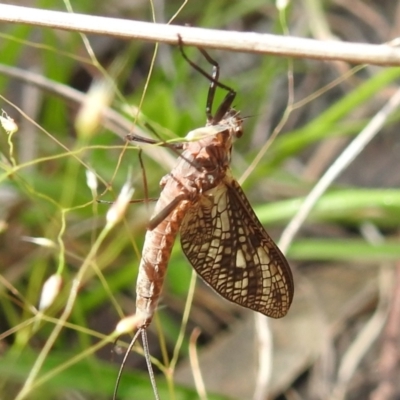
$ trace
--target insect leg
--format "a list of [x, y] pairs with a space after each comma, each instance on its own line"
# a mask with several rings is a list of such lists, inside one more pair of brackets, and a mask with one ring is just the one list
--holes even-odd
[[[236, 92], [230, 87], [224, 84], [219, 81], [219, 65], [205, 50], [200, 47], [198, 48], [201, 53], [212, 66], [213, 64], [213, 73], [211, 75], [205, 71], [200, 67], [190, 60], [184, 51], [182, 37], [178, 35], [179, 48], [182, 55], [187, 62], [197, 71], [210, 81], [210, 86], [207, 98], [206, 109], [207, 122], [212, 125], [218, 124], [226, 113], [230, 108], [236, 96]], [[226, 90], [228, 92], [214, 116], [212, 116], [212, 107], [214, 99], [216, 87]]]
[[222, 119], [231, 107], [234, 100], [236, 96], [236, 92], [230, 87], [224, 84], [219, 81], [219, 72], [220, 68], [218, 63], [213, 59], [205, 49], [200, 47], [198, 48], [201, 53], [212, 66], [213, 64], [213, 72], [212, 76], [213, 80], [211, 81], [210, 86], [208, 93], [206, 107], [206, 114], [208, 109], [211, 113], [211, 111], [214, 100], [216, 87], [220, 87], [228, 92], [220, 105], [217, 110], [214, 116], [210, 120], [208, 117], [208, 122], [214, 125], [218, 124]]
[[127, 134], [126, 136], [126, 140], [130, 142], [135, 142], [149, 144], [157, 145], [163, 147], [167, 147], [173, 149], [179, 150], [182, 149], [182, 143], [168, 143], [158, 140], [158, 141], [153, 139], [147, 138], [134, 134]]

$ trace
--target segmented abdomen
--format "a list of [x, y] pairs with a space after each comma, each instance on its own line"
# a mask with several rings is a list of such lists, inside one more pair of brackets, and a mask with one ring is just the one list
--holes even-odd
[[[186, 200], [182, 200], [154, 229], [147, 231], [143, 248], [141, 261], [138, 274], [136, 289], [136, 314], [139, 320], [138, 327], [147, 327], [151, 321], [158, 302], [173, 245], [183, 219], [190, 205], [190, 201]], [[156, 216], [166, 208], [177, 195], [170, 190], [167, 185], [162, 192], [160, 197], [156, 205], [153, 216]]]

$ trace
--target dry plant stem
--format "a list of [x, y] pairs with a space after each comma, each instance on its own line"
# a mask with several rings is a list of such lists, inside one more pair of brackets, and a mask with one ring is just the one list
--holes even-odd
[[396, 388], [398, 385], [398, 374], [399, 366], [398, 345], [400, 334], [400, 262], [398, 262], [396, 266], [395, 273], [392, 297], [387, 322], [384, 333], [381, 354], [378, 369], [378, 375], [379, 385], [375, 391], [371, 396], [371, 400], [379, 400], [394, 399], [396, 396]]
[[272, 334], [269, 326], [268, 319], [264, 316], [255, 313], [255, 320], [256, 336], [258, 341], [257, 345], [258, 359], [257, 377], [255, 390], [253, 396], [253, 400], [264, 400], [268, 391], [271, 375], [272, 359]]
[[[346, 397], [347, 387], [362, 359], [369, 350], [381, 331], [385, 322], [388, 312], [390, 296], [394, 275], [392, 266], [389, 264], [382, 264], [379, 270], [379, 303], [373, 315], [357, 335], [343, 356], [338, 371], [337, 381], [332, 391], [331, 400], [341, 400]], [[383, 243], [383, 237], [373, 224], [365, 223], [360, 228], [360, 232], [367, 241], [373, 245]]]
[[[38, 133], [32, 124], [30, 124], [28, 120], [22, 119], [20, 127], [21, 131], [24, 132], [24, 140], [18, 142], [18, 154], [19, 164], [34, 159], [38, 156], [38, 152], [37, 143], [38, 145], [37, 137]], [[24, 85], [21, 101], [21, 107], [30, 118], [37, 119], [41, 107], [43, 94], [41, 90], [31, 85]], [[33, 165], [25, 171], [28, 172], [33, 173]]]
[[[256, 313], [254, 321], [255, 323], [255, 330], [258, 343], [258, 365], [253, 400], [262, 400], [268, 396], [271, 374], [273, 353], [272, 334], [268, 320], [268, 319]], [[291, 113], [294, 101], [293, 61], [288, 59], [288, 69], [287, 73], [288, 83], [288, 95], [287, 106], [283, 115], [280, 121], [265, 144], [262, 148], [249, 167], [242, 176], [241, 180], [246, 179], [252, 169], [256, 166], [258, 162], [269, 147], [287, 121]], [[286, 25], [285, 21], [282, 25]]]
[[299, 230], [318, 200], [331, 184], [356, 157], [375, 136], [381, 129], [391, 113], [400, 105], [400, 90], [398, 90], [360, 133], [346, 148], [321, 178], [306, 198], [297, 212], [285, 229], [278, 244], [283, 253], [287, 251], [294, 237]]
[[99, 247], [109, 231], [106, 226], [100, 234], [97, 241], [94, 244], [90, 252], [73, 281], [72, 284], [65, 308], [51, 333], [36, 360], [21, 390], [17, 395], [16, 400], [23, 400], [28, 396], [35, 385], [35, 380], [43, 365], [47, 356], [54, 344], [70, 315], [74, 306], [82, 280], [85, 274], [90, 267], [91, 262], [97, 253]]
[[181, 348], [183, 342], [186, 329], [194, 297], [197, 278], [197, 273], [193, 270], [191, 276], [188, 293], [185, 304], [184, 313], [183, 313], [181, 326], [179, 332], [178, 338], [177, 338], [170, 364], [170, 370], [174, 371], [176, 367]]
[[23, 322], [18, 324], [7, 330], [2, 332], [0, 335], [0, 341], [4, 340], [8, 337], [29, 326], [30, 325], [34, 325], [37, 321], [36, 317], [31, 317]]
[[196, 346], [198, 338], [201, 332], [199, 328], [195, 328], [192, 333], [190, 337], [189, 353], [189, 357], [192, 371], [195, 383], [195, 386], [200, 399], [203, 400], [207, 400], [207, 396], [204, 382], [201, 373], [198, 357]]
[[373, 315], [354, 340], [349, 347], [343, 357], [339, 367], [337, 382], [329, 399], [332, 400], [344, 400], [346, 397], [347, 388], [350, 381], [357, 369], [362, 359], [369, 350], [383, 328], [388, 312], [388, 306], [392, 283], [394, 278], [393, 269], [391, 265], [382, 265], [379, 274], [379, 303]]
[[[299, 230], [318, 200], [331, 184], [340, 174], [355, 158], [381, 129], [389, 116], [400, 104], [400, 90], [398, 90], [379, 112], [378, 112], [370, 122], [341, 154], [327, 171], [321, 178], [307, 197], [298, 211], [292, 219], [284, 231], [278, 244], [283, 253], [287, 251], [294, 237]], [[334, 391], [332, 398], [336, 400], [342, 399], [345, 392], [348, 380], [352, 374], [352, 370], [354, 363], [349, 361], [350, 355], [343, 361], [340, 373], [339, 381]], [[370, 321], [364, 335], [358, 341], [371, 341], [375, 339], [374, 335], [378, 332], [380, 323], [383, 323], [383, 317], [382, 310], [377, 310], [375, 318]], [[363, 347], [357, 343], [354, 344], [353, 352], [348, 352], [353, 356], [356, 352], [357, 355], [362, 354]], [[359, 359], [353, 359], [355, 363]]]
[[77, 296], [80, 283], [80, 279], [74, 279], [68, 300], [64, 310], [58, 322], [49, 337], [40, 354], [39, 354], [33, 367], [21, 390], [17, 396], [15, 400], [21, 400], [27, 397], [33, 388], [35, 380], [39, 372], [42, 367], [45, 360], [56, 339], [59, 335], [63, 327], [63, 323], [67, 320], [71, 312]]
[[[72, 88], [44, 77], [38, 74], [25, 70], [0, 64], [0, 73], [37, 87], [66, 100], [77, 108], [85, 101], [85, 94]], [[131, 124], [133, 123], [111, 108], [104, 108], [103, 115], [103, 122], [105, 127], [114, 132], [124, 139], [128, 133], [134, 133], [144, 137], [149, 137], [146, 133], [137, 127]], [[163, 166], [169, 171], [175, 163], [175, 158], [165, 149], [161, 147], [152, 145], [143, 145], [142, 150], [149, 156]]]
[[61, 364], [53, 368], [44, 374], [40, 375], [39, 379], [36, 379], [32, 387], [32, 390], [36, 388], [47, 382], [51, 381], [54, 377], [66, 370], [70, 367], [78, 363], [79, 361], [87, 359], [89, 356], [104, 348], [105, 345], [115, 342], [116, 337], [114, 332], [110, 336], [104, 337], [99, 341], [86, 350], [67, 360]]
[[319, 41], [308, 39], [250, 32], [241, 32], [206, 29], [135, 21], [53, 11], [0, 4], [0, 21], [38, 26], [94, 34], [113, 36], [123, 39], [135, 39], [173, 44], [178, 45], [178, 35], [180, 35], [184, 44], [189, 45], [246, 52], [328, 60], [341, 60], [353, 63], [365, 63], [379, 65], [400, 65], [400, 49], [386, 45], [373, 45], [357, 43], [348, 43], [337, 41]]

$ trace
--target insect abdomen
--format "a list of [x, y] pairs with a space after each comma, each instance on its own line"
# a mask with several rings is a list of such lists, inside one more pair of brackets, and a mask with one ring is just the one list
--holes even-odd
[[[160, 296], [170, 256], [174, 242], [184, 216], [190, 204], [188, 200], [182, 200], [173, 211], [152, 230], [148, 230], [145, 237], [145, 241], [142, 253], [142, 257], [139, 269], [136, 288], [136, 314], [139, 320], [138, 327], [146, 327], [150, 324]], [[165, 202], [162, 195], [156, 205], [156, 215], [158, 210], [163, 209]]]

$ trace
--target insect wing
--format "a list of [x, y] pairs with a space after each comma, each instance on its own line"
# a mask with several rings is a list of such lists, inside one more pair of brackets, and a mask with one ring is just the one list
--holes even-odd
[[222, 183], [216, 188], [213, 193], [204, 195], [199, 202], [190, 209], [183, 221], [180, 232], [182, 249], [192, 265], [200, 276], [222, 296], [235, 303], [274, 318], [284, 317], [289, 308], [293, 297], [293, 280], [289, 266], [284, 256], [266, 232], [256, 216], [240, 186], [235, 180]]

